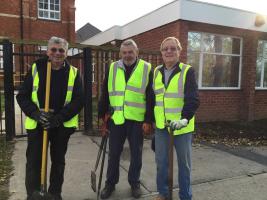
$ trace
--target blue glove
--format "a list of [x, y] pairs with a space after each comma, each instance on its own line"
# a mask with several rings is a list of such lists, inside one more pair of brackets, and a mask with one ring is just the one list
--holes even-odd
[[188, 120], [186, 119], [182, 119], [180, 120], [172, 120], [170, 123], [170, 128], [173, 130], [180, 130], [182, 128], [187, 126], [188, 124]]

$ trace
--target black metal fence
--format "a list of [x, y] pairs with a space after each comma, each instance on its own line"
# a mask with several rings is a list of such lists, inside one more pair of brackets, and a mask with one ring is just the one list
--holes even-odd
[[[23, 42], [12, 42], [5, 40], [0, 43], [0, 60], [3, 64], [3, 68], [0, 72], [0, 96], [0, 106], [1, 115], [0, 134], [6, 134], [7, 140], [11, 140], [15, 137], [26, 136], [24, 125], [25, 116], [15, 101], [15, 95], [26, 74], [35, 60], [46, 55], [46, 43]], [[110, 64], [114, 61], [119, 59], [119, 52], [117, 48], [112, 48], [92, 46], [83, 46], [72, 46], [68, 52], [68, 61], [74, 66], [78, 68], [83, 81], [85, 96], [85, 103], [84, 108], [80, 114], [78, 130], [93, 134], [98, 128], [97, 103], [100, 96], [102, 86], [102, 82], [105, 72]], [[153, 67], [157, 65], [161, 62], [159, 52], [142, 51], [141, 49], [139, 57], [151, 63]]]

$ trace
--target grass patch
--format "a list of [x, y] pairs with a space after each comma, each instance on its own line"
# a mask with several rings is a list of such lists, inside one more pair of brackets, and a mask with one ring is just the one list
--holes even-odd
[[9, 179], [12, 174], [13, 166], [12, 168], [12, 163], [11, 159], [14, 148], [14, 142], [6, 142], [5, 137], [5, 135], [1, 135], [3, 136], [0, 136], [0, 200], [4, 200], [8, 199], [9, 195]]

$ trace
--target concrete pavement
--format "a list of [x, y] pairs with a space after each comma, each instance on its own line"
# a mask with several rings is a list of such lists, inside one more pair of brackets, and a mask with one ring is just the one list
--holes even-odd
[[[245, 147], [231, 148], [218, 145], [214, 146], [207, 144], [193, 144], [193, 161], [192, 176], [193, 192], [194, 200], [267, 200], [267, 147]], [[100, 138], [86, 136], [76, 132], [71, 138], [66, 157], [65, 179], [63, 187], [63, 200], [91, 200], [96, 199], [96, 195], [92, 190], [90, 186], [90, 172], [94, 167]], [[9, 200], [25, 200], [25, 188], [24, 184], [25, 170], [25, 164], [26, 138], [21, 138], [17, 140], [13, 157], [14, 174], [10, 180], [10, 191], [12, 195]], [[142, 195], [141, 199], [152, 200], [156, 194], [156, 170], [154, 154], [150, 148], [150, 140], [145, 140], [143, 154], [143, 166], [141, 174]], [[129, 164], [129, 149], [126, 141], [124, 151], [121, 157], [120, 172], [120, 182], [116, 185], [116, 189], [109, 200], [117, 200], [122, 199], [131, 200], [130, 189], [127, 179], [127, 175]], [[177, 173], [175, 173], [174, 184], [174, 199], [178, 199]], [[106, 170], [106, 164], [105, 166], [103, 180], [104, 185]], [[177, 167], [175, 162], [174, 172], [177, 172]]]

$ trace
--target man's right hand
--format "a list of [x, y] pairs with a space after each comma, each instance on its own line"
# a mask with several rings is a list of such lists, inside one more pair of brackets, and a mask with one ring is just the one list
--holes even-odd
[[104, 136], [108, 135], [109, 132], [108, 127], [108, 120], [110, 119], [111, 115], [108, 113], [106, 113], [104, 117], [102, 119], [102, 124], [100, 129], [101, 131], [101, 135]]

